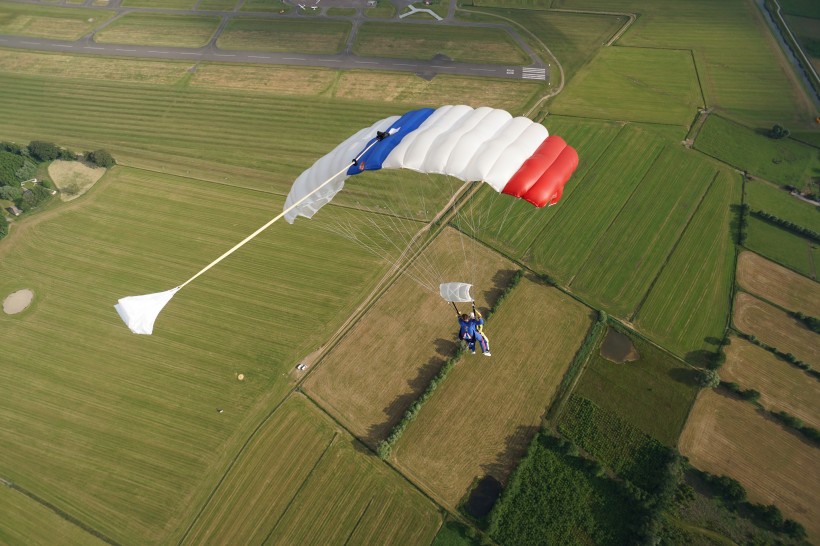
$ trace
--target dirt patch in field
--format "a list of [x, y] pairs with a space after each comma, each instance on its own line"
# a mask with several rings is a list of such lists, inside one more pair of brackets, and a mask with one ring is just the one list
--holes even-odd
[[640, 356], [629, 337], [619, 332], [612, 328], [609, 328], [606, 337], [600, 347], [600, 355], [609, 361], [617, 363], [632, 362], [639, 360]]
[[60, 198], [64, 201], [70, 201], [86, 193], [105, 173], [107, 169], [100, 167], [93, 167], [82, 162], [74, 161], [55, 160], [49, 165], [48, 169], [49, 175], [60, 191]]
[[[321, 362], [304, 386], [311, 396], [362, 440], [374, 448], [400, 419], [411, 403], [415, 401], [444, 363], [455, 351], [458, 326], [451, 306], [443, 301], [437, 294], [420, 287], [409, 275], [402, 275]], [[513, 264], [448, 227], [424, 252], [421, 260], [434, 262], [443, 269], [449, 269], [452, 276], [446, 281], [462, 277], [464, 265], [461, 242], [470, 256], [475, 251], [474, 270], [470, 272], [474, 286], [473, 295], [479, 309], [487, 309], [515, 271]]]
[[592, 318], [589, 309], [557, 290], [526, 278], [510, 294], [487, 324], [492, 357], [465, 355], [434, 393], [394, 447], [394, 463], [412, 480], [450, 509], [455, 509], [468, 493], [475, 480], [489, 475], [505, 485], [539, 427], [544, 413], [589, 328]]
[[749, 251], [744, 251], [739, 255], [737, 269], [737, 280], [742, 288], [771, 302], [793, 311], [799, 311], [807, 315], [816, 317], [820, 316], [820, 284]]
[[777, 505], [786, 517], [793, 519], [805, 526], [812, 542], [820, 540], [820, 474], [817, 470], [817, 449], [798, 434], [767, 418], [751, 404], [713, 389], [708, 389], [701, 392], [680, 438], [679, 449], [696, 467], [718, 475], [727, 475], [736, 479], [746, 488], [749, 498], [754, 502]]
[[7, 314], [16, 314], [25, 310], [30, 304], [33, 299], [34, 293], [28, 289], [22, 289], [11, 294], [6, 297], [3, 302], [3, 311]]
[[744, 293], [738, 293], [735, 301], [733, 319], [735, 326], [743, 332], [754, 335], [761, 341], [785, 353], [791, 353], [801, 360], [815, 367], [820, 366], [820, 337], [801, 323], [784, 312], [752, 296]]
[[782, 410], [799, 418], [812, 427], [820, 428], [820, 382], [808, 375], [802, 370], [778, 358], [771, 353], [743, 339], [734, 338], [725, 351], [727, 358], [725, 365], [720, 370], [721, 379], [739, 384], [744, 389], [754, 389], [760, 392], [760, 403], [766, 408], [772, 410]]

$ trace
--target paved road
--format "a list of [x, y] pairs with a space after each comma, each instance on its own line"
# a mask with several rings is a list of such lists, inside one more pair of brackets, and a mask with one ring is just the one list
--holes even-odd
[[[457, 62], [444, 58], [436, 58], [426, 61], [356, 56], [350, 50], [357, 31], [364, 18], [362, 10], [349, 17], [327, 17], [323, 14], [311, 16], [302, 16], [297, 13], [288, 14], [243, 12], [243, 16], [270, 18], [328, 19], [352, 21], [353, 28], [343, 52], [335, 55], [318, 55], [294, 53], [276, 53], [226, 50], [216, 47], [218, 36], [237, 11], [220, 12], [142, 8], [119, 8], [119, 0], [114, 0], [105, 10], [115, 9], [117, 16], [76, 41], [35, 38], [0, 34], [0, 47], [56, 52], [121, 57], [250, 63], [262, 64], [312, 66], [341, 69], [362, 69], [412, 72], [429, 79], [438, 74], [547, 81], [549, 76], [547, 68], [530, 46], [517, 32], [506, 25], [457, 21], [452, 18], [455, 0], [451, 0], [451, 8], [445, 23], [423, 20], [411, 21], [403, 20], [401, 24], [437, 24], [504, 29], [531, 58], [532, 64], [525, 66], [482, 64]], [[208, 44], [200, 48], [103, 44], [94, 41], [94, 34], [118, 18], [133, 12], [173, 13], [179, 15], [215, 15], [221, 17], [220, 25]], [[40, 4], [37, 0], [22, 0], [21, 3]]]

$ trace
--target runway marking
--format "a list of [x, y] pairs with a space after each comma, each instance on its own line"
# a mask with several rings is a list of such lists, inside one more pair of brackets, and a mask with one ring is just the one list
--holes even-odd
[[470, 68], [470, 70], [475, 71], [493, 72], [497, 71], [494, 69], [488, 69], [474, 68]]
[[194, 52], [180, 52], [180, 55], [189, 55], [198, 56], [202, 55], [202, 53]]
[[103, 47], [99, 47], [85, 46], [82, 48], [87, 49], [98, 50], [102, 50], [106, 49]]
[[378, 64], [378, 62], [368, 61], [354, 61], [355, 63], [360, 64]]
[[444, 66], [434, 65], [430, 67], [432, 68], [447, 69], [451, 69], [454, 67], [448, 66]]
[[285, 60], [295, 60], [302, 61], [306, 59], [302, 58], [296, 58], [286, 57], [282, 59]]
[[55, 44], [55, 47], [60, 47], [71, 48], [75, 47], [73, 45]]
[[400, 63], [392, 63], [392, 66], [407, 66], [414, 67], [418, 66], [416, 64]]
[[541, 68], [524, 67], [522, 70], [522, 79], [541, 80], [546, 80], [546, 69]]
[[249, 58], [267, 59], [268, 59], [272, 58], [269, 56], [265, 56], [249, 55]]
[[166, 54], [169, 52], [163, 51], [150, 50], [146, 52], [149, 53], [155, 53], [162, 54]]
[[132, 49], [125, 49], [117, 48], [116, 51], [127, 52], [135, 52], [138, 50]]
[[219, 57], [234, 57], [237, 55], [233, 54], [214, 54], [214, 56]]
[[40, 42], [34, 42], [26, 41], [22, 41], [21, 44], [34, 45], [40, 45]]
[[325, 62], [342, 62], [341, 60], [335, 59], [320, 59], [320, 61]]

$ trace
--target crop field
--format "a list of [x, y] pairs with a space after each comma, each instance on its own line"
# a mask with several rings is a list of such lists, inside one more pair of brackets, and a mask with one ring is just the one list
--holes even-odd
[[[201, 0], [197, 5], [197, 9], [201, 11], [213, 10], [214, 11], [226, 11], [233, 10], [237, 4], [237, 0]], [[246, 2], [242, 4], [244, 5], [250, 2]]]
[[[216, 483], [239, 443], [294, 383], [283, 374], [330, 335], [370, 289], [386, 267], [357, 246], [330, 235], [311, 222], [277, 225], [177, 295], [160, 316], [153, 336], [135, 336], [126, 329], [112, 307], [119, 297], [154, 292], [174, 287], [267, 220], [282, 199], [247, 190], [117, 166], [80, 199], [43, 212], [15, 228], [0, 249], [0, 296], [27, 287], [35, 292], [34, 305], [19, 315], [0, 314], [0, 346], [11, 348], [0, 361], [0, 410], [5, 428], [0, 451], [0, 474], [118, 542], [146, 544], [173, 542]], [[338, 212], [333, 206], [322, 213], [329, 220]], [[347, 210], [348, 222], [358, 215]]]
[[131, 8], [136, 7], [169, 9], [192, 10], [196, 7], [198, 0], [122, 0], [120, 5], [123, 7], [127, 7]]
[[[304, 384], [308, 394], [366, 444], [375, 446], [400, 419], [407, 408], [426, 388], [430, 380], [455, 351], [458, 328], [452, 308], [442, 301], [438, 293], [438, 283], [460, 280], [474, 284], [472, 294], [479, 309], [486, 309], [492, 304], [515, 270], [511, 263], [453, 230], [447, 228], [424, 252], [414, 267], [401, 276], [319, 365], [318, 369]], [[417, 283], [431, 276], [435, 277], [435, 292]], [[469, 257], [469, 267], [465, 261], [465, 256]]]
[[767, 258], [807, 277], [815, 279], [817, 275], [817, 270], [820, 265], [820, 255], [817, 251], [817, 247], [808, 240], [758, 218], [749, 216], [748, 221], [747, 238], [743, 246]]
[[644, 432], [620, 418], [614, 413], [599, 407], [584, 397], [574, 394], [570, 398], [558, 424], [560, 432], [613, 471], [617, 475], [648, 491], [653, 490], [654, 480], [663, 464], [663, 446]]
[[376, 57], [383, 57], [428, 60], [440, 53], [456, 61], [463, 62], [502, 64], [532, 64], [529, 56], [518, 46], [509, 33], [501, 29], [421, 25], [380, 23], [366, 22], [361, 26], [353, 45], [353, 52], [358, 55]]
[[0, 5], [0, 34], [5, 34], [73, 40], [79, 38], [97, 26], [111, 19], [116, 14], [112, 11], [44, 6], [10, 2], [5, 2]]
[[[357, 543], [371, 543], [376, 536], [381, 544], [428, 544], [440, 524], [440, 517], [434, 505], [360, 447], [303, 397], [295, 395], [288, 398], [264, 424], [221, 482], [185, 538], [183, 544], [273, 544], [338, 543], [347, 536]], [[324, 515], [317, 525], [317, 514]]]
[[805, 526], [811, 541], [816, 541], [820, 535], [820, 518], [817, 510], [820, 505], [820, 474], [816, 473], [817, 448], [804, 440], [801, 436], [762, 416], [752, 404], [711, 389], [706, 389], [700, 394], [680, 440], [679, 448], [682, 454], [688, 457], [693, 465], [716, 475], [728, 475], [743, 484], [751, 501], [766, 504], [776, 504], [787, 518], [793, 519]]
[[674, 446], [683, 427], [698, 390], [692, 370], [680, 361], [654, 346], [638, 338], [630, 338], [640, 357], [634, 362], [615, 363], [606, 359], [596, 350], [592, 355], [574, 393], [589, 400], [602, 409], [610, 412], [666, 445]]
[[570, 284], [572, 290], [602, 304], [608, 311], [621, 317], [629, 317], [637, 308], [670, 255], [711, 184], [715, 181], [717, 174], [714, 166], [682, 148], [667, 147], [660, 156], [593, 248], [587, 260]]
[[240, 9], [243, 11], [267, 12], [274, 11], [278, 12], [283, 10], [287, 12], [291, 11], [293, 8], [282, 0], [246, 0], [242, 5]]
[[216, 17], [159, 14], [153, 13], [127, 13], [106, 27], [95, 34], [93, 39], [98, 43], [111, 43], [141, 45], [185, 47], [201, 47], [206, 45], [217, 28], [220, 20]]
[[809, 316], [820, 317], [820, 284], [795, 273], [752, 252], [744, 251], [739, 255], [737, 270], [737, 281], [741, 288], [770, 302], [792, 311], [799, 311]]
[[70, 522], [24, 494], [0, 484], [0, 511], [3, 515], [3, 519], [0, 523], [0, 543], [9, 545], [20, 544], [52, 544], [56, 536], [60, 538], [60, 544], [67, 546], [102, 546], [106, 543]]
[[[464, 214], [455, 220], [459, 229], [518, 258], [530, 258], [527, 249], [531, 244], [539, 248], [542, 239], [552, 245], [560, 242], [539, 235], [553, 219], [561, 217], [567, 207], [574, 210], [583, 204], [576, 205], [575, 188], [586, 185], [585, 178], [590, 169], [605, 152], [622, 129], [622, 125], [611, 122], [549, 116], [544, 122], [551, 134], [559, 135], [577, 150], [582, 159], [576, 171], [566, 185], [562, 200], [555, 206], [539, 210], [527, 202], [500, 195], [488, 188], [483, 188], [480, 194], [469, 203]], [[585, 195], [583, 187], [579, 194]]]
[[689, 126], [697, 108], [703, 106], [692, 57], [688, 51], [658, 50], [639, 48], [610, 47], [604, 49], [587, 65], [582, 69], [562, 93], [552, 103], [551, 110], [558, 114], [616, 120], [648, 122], [682, 126]]
[[708, 106], [717, 107], [733, 118], [753, 126], [770, 127], [774, 122], [807, 127], [814, 125], [815, 109], [801, 89], [798, 81], [754, 3], [743, 0], [728, 0], [720, 2], [679, 2], [675, 0], [658, 0], [648, 4], [640, 0], [556, 0], [551, 7], [640, 13], [640, 17], [618, 41], [616, 45], [649, 48], [692, 49], [698, 74]]
[[739, 169], [781, 185], [787, 184], [800, 188], [805, 187], [820, 166], [820, 150], [792, 139], [775, 140], [755, 131], [716, 115], [709, 115], [695, 142], [695, 148], [715, 157]]
[[[551, 52], [559, 59], [567, 81], [600, 50], [602, 46], [624, 23], [627, 18], [618, 16], [517, 9], [512, 8], [509, 1], [505, 0], [500, 7], [486, 7], [477, 1], [473, 2], [477, 9], [467, 7], [470, 12], [459, 10], [455, 15], [462, 20], [496, 23], [504, 22], [504, 19], [515, 22], [531, 32], [544, 44], [548, 45]], [[545, 52], [541, 44], [531, 38], [528, 33], [521, 33], [523, 37], [544, 60], [551, 56]], [[551, 79], [556, 83], [557, 75]]]
[[743, 389], [754, 389], [760, 392], [760, 402], [765, 408], [775, 411], [783, 410], [797, 417], [810, 426], [820, 429], [820, 383], [800, 369], [778, 358], [768, 351], [740, 338], [733, 338], [731, 344], [725, 349], [727, 360], [720, 370], [721, 380], [738, 383]]
[[801, 360], [815, 367], [820, 366], [820, 345], [818, 341], [820, 337], [797, 320], [791, 317], [784, 312], [743, 292], [737, 294], [734, 307], [733, 323], [742, 332], [756, 336], [759, 340], [785, 353], [791, 353]]
[[[591, 324], [591, 311], [557, 290], [529, 280], [525, 277], [510, 294], [486, 325], [493, 357], [466, 354], [409, 426], [392, 451], [395, 464], [423, 488], [452, 508], [464, 497], [474, 480], [489, 474], [504, 484], [531, 440], [545, 411]], [[523, 322], [520, 317], [534, 317]]]
[[721, 339], [727, 325], [732, 287], [735, 249], [730, 225], [735, 214], [730, 207], [733, 203], [739, 203], [741, 186], [738, 175], [721, 170], [662, 270], [634, 320], [639, 329], [649, 334], [666, 348], [684, 358], [689, 352], [712, 348], [708, 339]]
[[223, 49], [274, 52], [297, 52], [315, 54], [334, 54], [342, 51], [351, 28], [351, 23], [346, 21], [317, 21], [286, 20], [256, 19], [243, 17], [231, 19], [217, 40], [217, 46]]
[[758, 180], [751, 180], [746, 182], [745, 187], [747, 202], [752, 210], [761, 210], [801, 226], [820, 232], [820, 211], [817, 206], [800, 200], [781, 188]]

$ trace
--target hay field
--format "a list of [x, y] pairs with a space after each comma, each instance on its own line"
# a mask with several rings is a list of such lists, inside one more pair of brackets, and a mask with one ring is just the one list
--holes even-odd
[[727, 360], [720, 370], [721, 380], [738, 383], [743, 389], [755, 389], [761, 393], [760, 402], [765, 408], [775, 411], [782, 410], [797, 417], [810, 426], [820, 429], [820, 385], [818, 381], [793, 365], [781, 360], [771, 353], [749, 342], [739, 338], [733, 338], [731, 345], [725, 349]]
[[770, 302], [792, 311], [799, 311], [809, 316], [820, 317], [820, 285], [816, 282], [793, 272], [752, 252], [744, 251], [738, 256], [737, 275], [737, 281], [741, 288]]
[[[286, 543], [299, 537], [297, 543], [308, 538], [328, 543], [352, 534], [364, 544], [377, 535], [381, 544], [417, 544], [431, 540], [441, 522], [435, 506], [364, 450], [354, 448], [349, 438], [312, 404], [299, 395], [292, 395], [268, 418], [239, 457], [206, 505], [185, 538], [183, 544], [241, 544]], [[330, 513], [324, 507], [334, 504], [345, 507]]]
[[721, 339], [727, 325], [732, 287], [735, 250], [730, 227], [734, 216], [730, 206], [740, 201], [741, 184], [738, 175], [721, 170], [662, 270], [633, 321], [639, 329], [649, 334], [666, 348], [683, 357], [690, 352], [713, 348], [708, 339]]
[[750, 180], [745, 182], [745, 191], [748, 204], [754, 210], [761, 210], [804, 227], [820, 232], [820, 212], [816, 205], [799, 200], [780, 187], [757, 180]]
[[183, 47], [201, 47], [206, 45], [219, 25], [220, 19], [216, 17], [191, 15], [176, 15], [134, 12], [123, 15], [94, 35], [94, 40], [98, 43], [109, 43], [160, 46]]
[[393, 461], [405, 474], [449, 508], [454, 509], [475, 480], [489, 474], [505, 484], [540, 425], [542, 417], [592, 322], [592, 314], [589, 309], [555, 289], [544, 286], [525, 277], [486, 325], [493, 357], [465, 354], [393, 448]]
[[238, 17], [230, 20], [217, 40], [217, 46], [222, 49], [273, 52], [297, 52], [315, 54], [334, 54], [342, 51], [351, 28], [351, 23], [346, 21], [305, 21], [292, 19], [279, 21], [269, 19], [256, 19], [244, 17]]
[[[214, 486], [240, 445], [265, 414], [294, 384], [287, 371], [335, 330], [383, 272], [385, 266], [358, 247], [310, 223], [276, 225], [177, 295], [161, 314], [153, 336], [135, 336], [126, 329], [112, 307], [119, 297], [156, 292], [177, 285], [270, 218], [283, 201], [257, 192], [116, 166], [86, 196], [21, 222], [0, 247], [0, 295], [28, 286], [38, 295], [37, 305], [21, 315], [0, 315], [0, 346], [8, 348], [0, 362], [0, 411], [4, 432], [0, 450], [0, 474], [120, 543], [153, 544], [175, 542]], [[331, 218], [337, 211], [329, 207], [322, 215]]]
[[811, 241], [756, 217], [750, 216], [748, 220], [747, 239], [744, 245], [748, 249], [809, 278], [816, 279], [818, 268], [820, 264], [820, 256], [815, 245]]
[[354, 54], [363, 56], [429, 60], [438, 54], [444, 54], [455, 61], [462, 62], [521, 65], [531, 64], [531, 59], [517, 44], [509, 33], [504, 29], [402, 24], [366, 22], [361, 25], [351, 49]]
[[563, 92], [552, 102], [551, 111], [558, 114], [615, 120], [646, 122], [683, 126], [689, 125], [696, 110], [703, 105], [692, 57], [688, 51], [615, 47], [603, 48], [590, 63], [580, 70]]
[[635, 311], [671, 253], [711, 184], [715, 181], [717, 174], [715, 167], [688, 150], [667, 146], [658, 158], [591, 251], [589, 257], [570, 284], [571, 289], [604, 306], [608, 311], [621, 317], [628, 317]]
[[736, 295], [733, 317], [734, 325], [742, 332], [756, 336], [759, 340], [785, 353], [791, 353], [800, 359], [814, 367], [820, 366], [820, 337], [802, 324], [782, 311], [746, 293], [740, 292]]
[[193, 10], [199, 2], [196, 0], [122, 0], [121, 5], [123, 7], [134, 7], [155, 8], [168, 9]]
[[689, 458], [692, 464], [713, 474], [730, 476], [738, 480], [745, 488], [752, 502], [777, 505], [786, 517], [797, 521], [806, 527], [810, 540], [815, 541], [820, 537], [820, 475], [817, 471], [817, 448], [806, 441], [798, 434], [762, 416], [752, 404], [711, 389], [701, 391], [679, 442], [680, 452]]
[[[304, 383], [305, 391], [355, 435], [370, 446], [375, 446], [400, 419], [406, 409], [426, 388], [429, 382], [455, 350], [458, 327], [452, 307], [441, 299], [439, 295], [419, 285], [410, 275], [419, 276], [419, 269], [414, 268], [407, 274], [403, 274], [379, 299], [320, 363], [318, 368]], [[443, 276], [436, 282], [447, 282], [462, 279], [475, 285], [472, 294], [479, 309], [488, 309], [515, 271], [513, 264], [448, 227], [425, 251], [419, 262], [434, 264]], [[469, 266], [464, 263], [462, 243], [470, 258]]]
[[11, 2], [0, 3], [0, 34], [6, 34], [57, 39], [75, 40], [89, 32], [95, 27], [109, 20], [116, 14], [112, 11], [45, 6]]
[[80, 196], [90, 189], [105, 173], [107, 169], [100, 167], [93, 167], [77, 161], [72, 161], [54, 160], [49, 164], [48, 169], [49, 176], [56, 186], [61, 192], [60, 198], [64, 201], [70, 201]]

